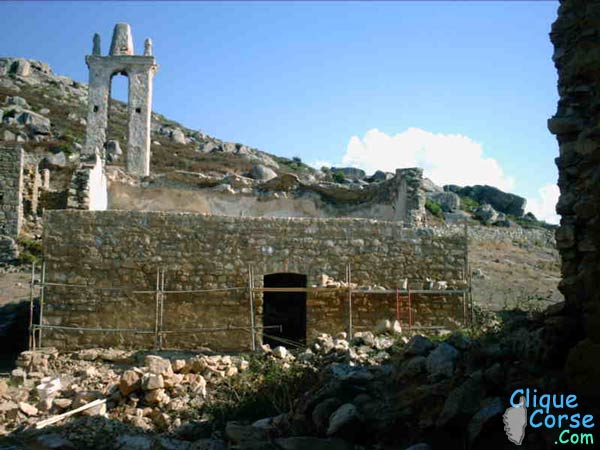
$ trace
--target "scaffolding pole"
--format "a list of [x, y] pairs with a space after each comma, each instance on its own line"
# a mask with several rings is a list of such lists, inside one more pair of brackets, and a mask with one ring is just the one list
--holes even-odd
[[351, 276], [351, 268], [350, 264], [347, 264], [346, 269], [346, 277], [348, 301], [348, 340], [352, 339], [353, 335], [353, 310], [352, 299]]
[[28, 333], [29, 338], [28, 345], [28, 349], [31, 350], [35, 348], [33, 332], [34, 310], [34, 294], [35, 272], [35, 261], [32, 264], [31, 278], [30, 285], [29, 312], [29, 316]]
[[248, 283], [249, 305], [249, 313], [251, 328], [251, 347], [252, 351], [256, 351], [256, 331], [255, 322], [254, 299], [254, 279], [253, 266], [250, 264], [248, 267]]
[[165, 288], [165, 272], [164, 267], [161, 271], [160, 298], [159, 306], [160, 306], [159, 326], [158, 345], [159, 351], [163, 346], [163, 339], [164, 317], [164, 307], [165, 297], [166, 297], [164, 292]]
[[[46, 262], [44, 261], [42, 262], [41, 283], [40, 299], [39, 316], [39, 321], [40, 325], [43, 325], [44, 304], [45, 300], [45, 288], [46, 266]], [[38, 331], [37, 347], [42, 347], [42, 330], [41, 327]]]
[[161, 268], [157, 267], [156, 275], [155, 298], [155, 316], [154, 339], [154, 345], [156, 349], [158, 347], [159, 333], [159, 306], [160, 298], [159, 300], [160, 294], [160, 269]]

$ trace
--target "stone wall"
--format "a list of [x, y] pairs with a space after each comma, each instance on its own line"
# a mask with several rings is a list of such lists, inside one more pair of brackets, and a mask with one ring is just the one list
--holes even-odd
[[148, 211], [172, 211], [247, 217], [307, 217], [330, 218], [350, 217], [400, 221], [411, 226], [423, 226], [426, 219], [425, 196], [422, 187], [423, 182], [422, 169], [418, 168], [397, 169], [395, 176], [387, 180], [365, 186], [351, 186], [332, 183], [304, 183], [294, 176], [289, 174], [261, 183], [245, 177], [233, 177], [229, 180], [199, 179], [197, 174], [179, 172], [156, 177], [150, 182], [137, 182], [114, 171], [108, 171], [109, 184], [108, 193], [108, 209]]
[[0, 147], [0, 262], [10, 262], [14, 260], [19, 256], [16, 241], [22, 225], [23, 219], [23, 199], [22, 195], [23, 187], [23, 162], [24, 158], [22, 148], [18, 147]]
[[559, 145], [559, 156], [556, 160], [559, 171], [560, 198], [556, 208], [561, 217], [561, 225], [556, 234], [557, 243], [562, 259], [562, 279], [559, 288], [564, 295], [568, 306], [581, 321], [583, 332], [586, 338], [571, 350], [567, 364], [570, 385], [580, 392], [589, 391], [589, 395], [598, 395], [597, 381], [600, 376], [600, 366], [597, 358], [600, 353], [600, 290], [597, 285], [600, 275], [600, 128], [600, 31], [600, 0], [562, 0], [558, 13], [558, 18], [552, 27], [551, 39], [555, 47], [553, 58], [559, 75], [558, 88], [560, 98], [556, 114], [548, 122], [549, 129], [557, 138]]
[[[47, 287], [43, 324], [57, 326], [132, 328], [153, 331], [155, 324], [155, 289], [157, 268], [165, 268], [166, 291], [239, 287], [240, 291], [226, 291], [207, 293], [166, 293], [163, 328], [171, 330], [227, 326], [246, 327], [250, 325], [248, 286], [248, 266], [254, 266], [254, 286], [262, 288], [264, 275], [285, 272], [305, 274], [308, 287], [319, 286], [322, 274], [343, 282], [347, 263], [352, 267], [352, 281], [362, 287], [382, 287], [394, 289], [406, 278], [411, 289], [424, 288], [426, 279], [448, 282], [448, 288], [464, 288], [467, 242], [464, 233], [455, 229], [404, 228], [400, 223], [358, 219], [241, 218], [180, 213], [106, 211], [48, 211], [45, 218], [44, 247], [48, 282], [69, 283], [100, 288], [125, 288], [129, 290], [98, 290], [83, 288]], [[321, 332], [331, 333], [347, 329], [348, 317], [347, 291], [308, 293], [307, 300], [307, 339]], [[106, 333], [45, 330], [44, 344], [65, 347], [98, 345], [153, 346], [153, 334]], [[413, 296], [417, 323], [456, 326], [463, 318], [463, 295], [447, 293], [433, 297]], [[187, 334], [167, 334], [164, 346], [194, 348], [204, 345], [224, 350], [248, 349], [251, 337], [247, 329]], [[395, 295], [377, 295], [368, 300], [356, 293], [353, 320], [357, 328], [374, 325], [384, 319], [394, 319], [396, 312]], [[262, 295], [256, 295], [256, 324], [262, 324]]]

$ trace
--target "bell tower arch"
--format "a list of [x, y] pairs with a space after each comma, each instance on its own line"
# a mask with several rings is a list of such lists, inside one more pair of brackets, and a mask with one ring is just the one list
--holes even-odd
[[123, 23], [117, 23], [114, 28], [109, 56], [102, 56], [100, 38], [98, 34], [94, 34], [92, 55], [86, 56], [86, 63], [89, 69], [89, 84], [86, 140], [82, 152], [82, 160], [94, 161], [96, 154], [103, 158], [105, 145], [112, 77], [117, 74], [122, 74], [128, 77], [128, 136], [126, 166], [129, 173], [140, 176], [147, 176], [150, 172], [150, 128], [152, 105], [152, 81], [158, 67], [152, 54], [152, 40], [146, 39], [143, 55], [135, 55], [130, 25]]

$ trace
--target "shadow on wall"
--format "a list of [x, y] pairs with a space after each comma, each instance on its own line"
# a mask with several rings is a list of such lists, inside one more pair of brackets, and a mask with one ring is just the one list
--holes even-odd
[[[17, 303], [11, 303], [0, 306], [0, 372], [8, 372], [15, 368], [15, 362], [18, 355], [23, 351], [27, 350], [28, 346], [29, 301], [22, 301]], [[35, 306], [35, 312], [37, 315], [37, 303]]]

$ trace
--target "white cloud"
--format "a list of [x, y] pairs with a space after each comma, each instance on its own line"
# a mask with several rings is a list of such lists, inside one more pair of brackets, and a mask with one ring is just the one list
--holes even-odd
[[527, 206], [527, 210], [532, 212], [538, 219], [543, 220], [547, 222], [556, 224], [559, 223], [559, 217], [554, 210], [560, 194], [559, 187], [555, 184], [548, 184], [538, 190], [538, 198], [528, 199]]
[[348, 143], [347, 150], [342, 159], [342, 164], [361, 168], [369, 172], [380, 170], [393, 171], [397, 168], [410, 167], [423, 167], [425, 176], [440, 185], [449, 184], [469, 185], [486, 184], [508, 191], [514, 187], [514, 179], [506, 176], [496, 159], [485, 157], [482, 145], [463, 135], [457, 134], [438, 134], [415, 128], [411, 128], [392, 136], [375, 129], [368, 130], [362, 139], [354, 135]]

